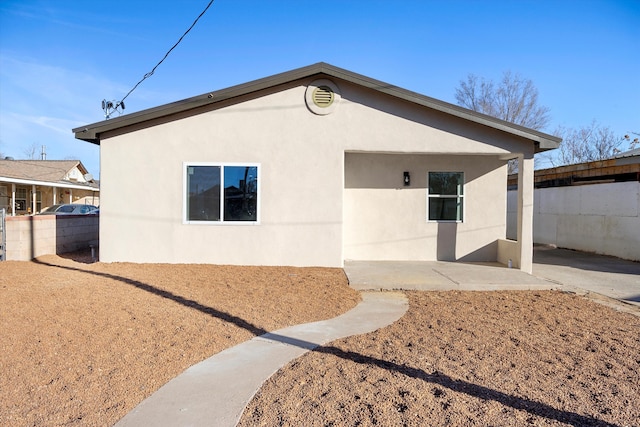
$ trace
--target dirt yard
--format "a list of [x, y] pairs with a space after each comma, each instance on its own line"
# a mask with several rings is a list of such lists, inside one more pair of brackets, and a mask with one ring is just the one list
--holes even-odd
[[[240, 425], [347, 425], [558, 425], [637, 426], [640, 418], [640, 318], [619, 312], [574, 295], [551, 292], [466, 292], [408, 293], [411, 309], [399, 322], [373, 333], [336, 341], [291, 363], [268, 381], [246, 410]], [[4, 262], [0, 264], [0, 426], [110, 426], [167, 381], [200, 360], [261, 333], [289, 325], [333, 317], [355, 306], [360, 296], [348, 287], [341, 269], [116, 264], [86, 263], [88, 257], [74, 255], [75, 261], [54, 256], [41, 257], [37, 262]]]
[[282, 369], [265, 384], [245, 411], [241, 426], [307, 425], [314, 426], [567, 426], [640, 426], [640, 318], [618, 312], [580, 297], [555, 291], [533, 292], [408, 292], [411, 307], [404, 317], [392, 325], [372, 333], [340, 340], [305, 355]]
[[36, 262], [0, 262], [0, 426], [110, 426], [165, 383], [192, 365], [222, 350], [270, 330], [301, 323], [334, 317], [354, 307], [360, 300], [359, 294], [348, 287], [342, 269], [247, 267], [183, 265], [87, 264], [47, 255]]

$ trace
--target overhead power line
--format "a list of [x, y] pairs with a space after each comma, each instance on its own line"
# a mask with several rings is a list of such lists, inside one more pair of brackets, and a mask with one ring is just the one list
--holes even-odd
[[171, 48], [167, 51], [162, 59], [153, 67], [151, 71], [145, 74], [141, 80], [137, 82], [134, 86], [120, 101], [115, 103], [110, 101], [102, 100], [102, 107], [105, 112], [105, 117], [108, 119], [113, 111], [117, 110], [119, 108], [125, 109], [124, 100], [145, 80], [153, 75], [158, 67], [181, 42], [184, 38], [194, 27], [199, 20], [207, 11], [215, 0], [210, 0], [206, 7], [204, 9], [198, 16], [191, 25]]

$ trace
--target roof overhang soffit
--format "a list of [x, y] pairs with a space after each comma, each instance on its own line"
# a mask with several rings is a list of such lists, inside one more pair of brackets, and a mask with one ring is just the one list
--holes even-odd
[[15, 184], [26, 185], [32, 185], [48, 187], [62, 188], [82, 190], [95, 192], [99, 192], [101, 190], [97, 187], [88, 186], [69, 183], [55, 182], [43, 181], [31, 180], [15, 178], [7, 177], [0, 177], [0, 183], [3, 182]]

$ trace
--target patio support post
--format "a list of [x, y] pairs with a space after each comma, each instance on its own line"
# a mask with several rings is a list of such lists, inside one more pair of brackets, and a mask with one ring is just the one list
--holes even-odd
[[533, 182], [534, 176], [534, 163], [533, 154], [529, 155], [518, 155], [518, 162], [519, 167], [518, 176], [518, 227], [517, 236], [519, 259], [519, 263], [518, 267], [523, 271], [532, 274], [533, 254], [533, 208], [534, 186]]
[[31, 210], [31, 214], [35, 214], [36, 212], [37, 196], [36, 185], [32, 185], [32, 192], [31, 190], [32, 195], [31, 206], [32, 204]]
[[12, 183], [12, 187], [11, 206], [11, 216], [15, 216], [16, 212], [16, 187], [15, 183]]

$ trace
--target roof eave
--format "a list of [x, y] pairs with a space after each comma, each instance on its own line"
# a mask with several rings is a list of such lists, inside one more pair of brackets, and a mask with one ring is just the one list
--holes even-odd
[[218, 102], [245, 95], [279, 85], [321, 74], [340, 79], [387, 94], [429, 108], [451, 115], [528, 139], [536, 142], [536, 152], [558, 148], [562, 138], [560, 138], [527, 128], [486, 115], [452, 104], [385, 83], [326, 63], [321, 62], [315, 64], [260, 79], [228, 88], [200, 95], [116, 118], [95, 123], [73, 129], [76, 138], [99, 145], [101, 134], [113, 130], [118, 129], [186, 111]]
[[50, 187], [84, 190], [98, 192], [100, 191], [99, 187], [93, 185], [89, 183], [75, 183], [67, 181], [50, 181], [38, 180], [0, 176], [0, 182], [4, 182], [16, 184], [27, 185], [32, 185]]
[[411, 102], [445, 113], [513, 134], [535, 141], [539, 151], [543, 151], [558, 148], [562, 140], [561, 138], [528, 128], [446, 102], [379, 81], [326, 64], [323, 64], [327, 70], [332, 70], [328, 74], [390, 95]]
[[73, 129], [76, 138], [99, 145], [101, 134], [108, 131], [136, 124], [193, 109], [265, 89], [270, 87], [308, 77], [315, 74], [321, 73], [323, 68], [329, 64], [320, 63], [278, 74], [227, 88], [144, 110], [116, 118], [90, 124]]

